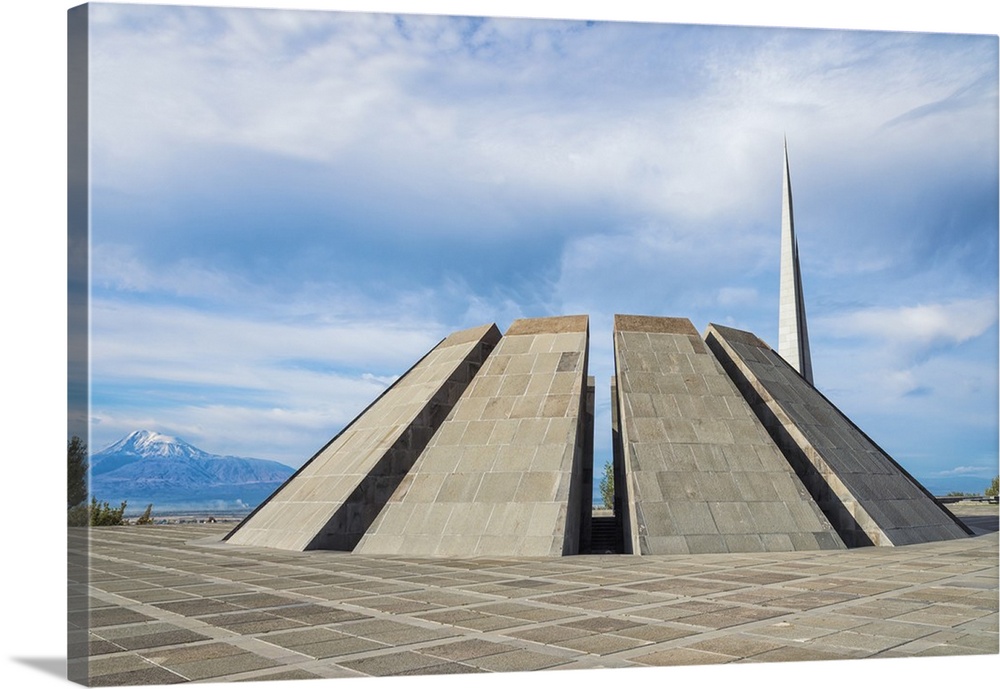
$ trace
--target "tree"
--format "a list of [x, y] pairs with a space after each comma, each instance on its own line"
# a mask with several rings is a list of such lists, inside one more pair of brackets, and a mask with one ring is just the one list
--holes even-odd
[[68, 521], [68, 526], [86, 526], [89, 522], [89, 513], [86, 501], [88, 496], [88, 462], [87, 447], [78, 436], [73, 436], [68, 442], [68, 459], [67, 463], [68, 475], [67, 489]]
[[984, 495], [990, 497], [997, 497], [1000, 492], [1000, 476], [996, 476], [992, 481], [989, 487], [984, 491]]
[[68, 508], [72, 508], [85, 502], [88, 495], [88, 462], [87, 447], [78, 436], [73, 436], [68, 443], [68, 493], [67, 498]]
[[153, 505], [149, 504], [142, 515], [137, 519], [136, 524], [139, 525], [147, 525], [153, 523], [152, 513], [152, 509]]
[[599, 484], [599, 488], [605, 509], [614, 509], [614, 471], [612, 462], [606, 462], [604, 465], [604, 474]]
[[90, 519], [89, 505], [85, 502], [68, 509], [68, 526], [75, 527], [84, 527], [88, 526]]

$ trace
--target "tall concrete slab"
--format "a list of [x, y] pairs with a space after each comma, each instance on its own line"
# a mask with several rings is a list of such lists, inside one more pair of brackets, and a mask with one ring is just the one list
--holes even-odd
[[579, 551], [584, 515], [590, 511], [590, 491], [585, 484], [585, 465], [590, 464], [588, 433], [592, 433], [592, 412], [588, 411], [587, 360], [589, 329], [586, 315], [515, 320], [491, 355], [357, 547], [354, 553], [437, 557], [504, 556], [545, 556], [574, 554]]
[[454, 333], [443, 340], [378, 398], [227, 536], [229, 543], [302, 551], [312, 549], [352, 550], [403, 479], [501, 337], [497, 325], [486, 325]]
[[914, 479], [817, 390], [794, 371], [786, 361], [752, 333], [712, 324], [707, 328], [706, 341], [833, 525], [849, 547], [872, 545], [901, 545], [965, 537], [969, 532]]
[[781, 231], [779, 318], [778, 351], [783, 358], [811, 384], [813, 376], [797, 242], [794, 225], [793, 204], [786, 142], [784, 148], [782, 218]]
[[624, 480], [622, 485], [626, 551], [639, 554], [813, 550], [844, 548], [843, 543], [688, 319], [616, 315], [614, 335], [617, 402], [617, 433]]

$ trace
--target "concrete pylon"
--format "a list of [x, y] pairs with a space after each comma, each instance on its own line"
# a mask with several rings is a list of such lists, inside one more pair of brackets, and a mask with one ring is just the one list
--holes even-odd
[[787, 149], [787, 140], [784, 149], [782, 224], [781, 241], [778, 352], [808, 383], [813, 384], [813, 377], [797, 243], [794, 229], [793, 208]]
[[626, 554], [673, 554], [844, 549], [843, 543], [711, 351], [688, 319], [616, 314], [614, 324], [616, 428], [616, 461], [620, 456], [624, 479], [614, 485], [622, 501], [621, 525]]
[[515, 320], [353, 551], [357, 554], [417, 557], [524, 557], [574, 555], [580, 551], [581, 536], [591, 509], [591, 487], [583, 467], [591, 465], [593, 423], [588, 402], [591, 387], [588, 380], [589, 318], [583, 315]]
[[905, 545], [960, 538], [970, 535], [968, 529], [944, 507], [915, 479], [814, 387], [805, 383], [768, 345], [751, 333], [710, 323], [707, 331], [706, 342], [813, 498], [848, 547]]
[[475, 377], [485, 359], [502, 337], [495, 323], [453, 333], [438, 344], [315, 455], [225, 538], [230, 544], [302, 551], [316, 549], [353, 550], [401, 482], [405, 479], [425, 447]]

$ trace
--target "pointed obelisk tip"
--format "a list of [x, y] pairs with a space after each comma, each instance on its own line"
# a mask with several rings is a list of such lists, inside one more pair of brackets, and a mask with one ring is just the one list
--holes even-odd
[[787, 149], [787, 140], [785, 136], [784, 147], [784, 167], [781, 242], [778, 353], [809, 382], [812, 383], [812, 370], [797, 244], [795, 234]]

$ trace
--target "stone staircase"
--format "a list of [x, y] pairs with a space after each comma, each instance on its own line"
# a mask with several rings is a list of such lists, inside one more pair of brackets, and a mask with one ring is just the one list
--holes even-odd
[[619, 535], [619, 530], [616, 517], [612, 516], [594, 516], [592, 520], [591, 553], [596, 554], [620, 553], [622, 550]]

